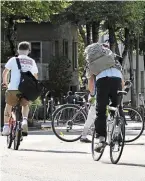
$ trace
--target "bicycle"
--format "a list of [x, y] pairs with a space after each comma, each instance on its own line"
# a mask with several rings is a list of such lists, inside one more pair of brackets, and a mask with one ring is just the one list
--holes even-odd
[[141, 114], [145, 122], [145, 101], [143, 96], [142, 93], [139, 93], [139, 98], [140, 102], [138, 110]]
[[141, 94], [140, 92], [139, 94], [139, 98], [141, 103], [139, 107], [135, 109], [136, 108], [131, 107], [131, 101], [129, 101], [128, 105], [124, 105], [124, 112], [126, 119], [126, 124], [127, 122], [126, 128], [126, 132], [127, 132], [132, 135], [128, 137], [126, 134], [126, 138], [125, 141], [127, 143], [132, 142], [138, 139], [142, 134], [144, 130], [145, 120], [144, 103], [144, 99]]
[[14, 150], [18, 150], [19, 146], [20, 146], [20, 142], [23, 140], [23, 136], [27, 136], [26, 133], [22, 133], [21, 122], [22, 124], [22, 118], [20, 113], [21, 111], [20, 101], [22, 97], [22, 94], [17, 94], [17, 96], [19, 100], [18, 99], [18, 104], [12, 108], [12, 112], [11, 116], [9, 120], [10, 133], [7, 137], [7, 147], [10, 149], [12, 145], [12, 144], [14, 140]]
[[[125, 140], [125, 120], [121, 114], [122, 106], [122, 100], [124, 99], [120, 99], [119, 104], [117, 107], [108, 106], [107, 126], [107, 134], [105, 142], [105, 147], [101, 149], [101, 150], [99, 153], [94, 150], [95, 149], [95, 145], [99, 142], [95, 142], [99, 140], [98, 137], [98, 136], [95, 131], [94, 129], [94, 131], [92, 139], [92, 147], [91, 145], [92, 151], [92, 156], [95, 162], [100, 160], [102, 156], [106, 146], [109, 145], [110, 147], [110, 158], [112, 163], [115, 164], [120, 160], [123, 151]], [[125, 91], [118, 91], [118, 95], [119, 97], [127, 94], [127, 92]], [[119, 151], [119, 153], [116, 159], [115, 160], [113, 153], [118, 153]], [[114, 113], [113, 115], [111, 112], [112, 110]]]
[[[7, 148], [11, 148], [13, 141], [14, 143], [14, 150], [18, 150], [19, 146], [20, 146], [20, 142], [23, 140], [23, 136], [27, 136], [27, 133], [22, 132], [22, 122], [21, 107], [20, 103], [22, 98], [23, 98], [23, 95], [21, 93], [16, 95], [18, 97], [18, 101], [17, 105], [12, 107], [11, 116], [9, 120], [9, 124], [10, 132], [8, 136], [7, 137]], [[43, 88], [44, 88], [43, 82], [42, 84]], [[4, 88], [6, 88], [5, 86]]]
[[46, 119], [48, 119], [52, 120], [52, 116], [54, 111], [55, 111], [54, 101], [52, 97], [48, 98], [48, 96], [50, 93], [50, 91], [47, 91], [45, 94], [43, 101], [44, 103], [44, 124], [46, 121]]
[[[85, 92], [83, 96], [80, 96], [83, 100], [83, 102], [75, 102], [75, 104], [64, 104], [54, 111], [52, 118], [52, 129], [54, 133], [60, 140], [68, 142], [73, 142], [78, 140], [81, 138], [81, 134], [84, 126], [85, 120], [86, 122], [87, 117], [88, 103], [84, 100], [84, 96], [87, 94]], [[76, 104], [81, 104], [79, 103], [83, 104], [80, 106]], [[76, 92], [77, 96], [80, 93]]]

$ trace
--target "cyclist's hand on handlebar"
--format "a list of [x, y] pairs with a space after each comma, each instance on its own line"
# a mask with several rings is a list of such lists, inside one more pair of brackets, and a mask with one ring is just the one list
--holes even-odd
[[94, 104], [96, 100], [96, 99], [95, 95], [94, 97], [91, 97], [89, 94], [88, 100], [90, 104]]
[[8, 87], [8, 84], [4, 82], [3, 81], [2, 86], [3, 89]]

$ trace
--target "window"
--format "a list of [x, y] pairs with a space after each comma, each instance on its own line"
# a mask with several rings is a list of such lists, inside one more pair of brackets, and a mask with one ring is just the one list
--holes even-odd
[[55, 56], [57, 56], [58, 58], [59, 54], [59, 41], [57, 39], [55, 42]]
[[30, 57], [34, 59], [36, 62], [36, 63], [40, 63], [41, 61], [41, 42], [31, 42], [31, 52]]
[[67, 57], [68, 59], [68, 41], [67, 40], [63, 40], [63, 56]]
[[73, 42], [72, 45], [72, 57], [73, 69], [74, 71], [77, 67], [77, 62], [78, 64], [77, 59], [77, 42]]

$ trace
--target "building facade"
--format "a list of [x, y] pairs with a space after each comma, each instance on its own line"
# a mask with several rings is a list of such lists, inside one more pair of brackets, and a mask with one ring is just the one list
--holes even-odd
[[72, 79], [70, 85], [70, 89], [77, 90], [78, 90], [79, 86], [78, 69], [78, 33], [77, 28], [75, 25], [68, 23], [61, 25], [56, 24], [52, 24], [48, 22], [37, 23], [30, 21], [26, 21], [25, 23], [21, 23], [17, 24], [17, 43], [18, 43], [22, 41], [29, 41], [31, 45], [31, 54], [30, 56], [36, 61], [39, 71], [39, 79], [42, 80], [49, 80], [49, 63], [54, 56], [64, 56], [68, 58], [71, 62], [71, 66], [70, 70], [72, 73]]
[[[144, 97], [145, 100], [145, 69], [144, 58], [143, 56], [139, 56], [139, 91]], [[124, 78], [125, 80], [129, 80], [130, 78], [130, 65], [129, 61], [128, 56], [126, 58], [123, 73], [124, 71]], [[136, 55], [134, 52], [133, 57], [133, 64], [134, 80], [134, 91], [136, 94], [136, 79], [135, 81], [136, 77]], [[99, 37], [99, 42], [104, 42], [109, 39], [109, 35], [107, 34], [104, 35]], [[132, 100], [131, 99], [131, 92], [130, 92], [126, 95], [128, 96], [124, 96], [124, 101]], [[122, 43], [120, 43], [119, 45], [118, 43], [120, 54], [122, 54], [123, 53], [124, 47]]]

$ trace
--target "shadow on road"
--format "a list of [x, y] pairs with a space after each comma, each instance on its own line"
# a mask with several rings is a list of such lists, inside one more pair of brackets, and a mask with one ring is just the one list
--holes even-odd
[[67, 153], [74, 154], [72, 153], [77, 154], [91, 154], [87, 152], [75, 151], [68, 151], [54, 150], [44, 150], [30, 149], [19, 149], [19, 151], [25, 151], [36, 152], [40, 152], [53, 153]]
[[[121, 162], [123, 163], [119, 163], [115, 166], [119, 166], [122, 165], [127, 166], [140, 167], [145, 167], [145, 164], [141, 164], [131, 163], [125, 163]], [[107, 164], [111, 164], [113, 163], [102, 161], [103, 163]]]
[[45, 130], [33, 130], [28, 132], [29, 135], [54, 135], [53, 131], [49, 129]]
[[140, 146], [145, 145], [145, 143], [125, 143], [126, 146]]
[[118, 165], [133, 166], [138, 167], [145, 167], [145, 164], [140, 164], [128, 163], [118, 163]]

